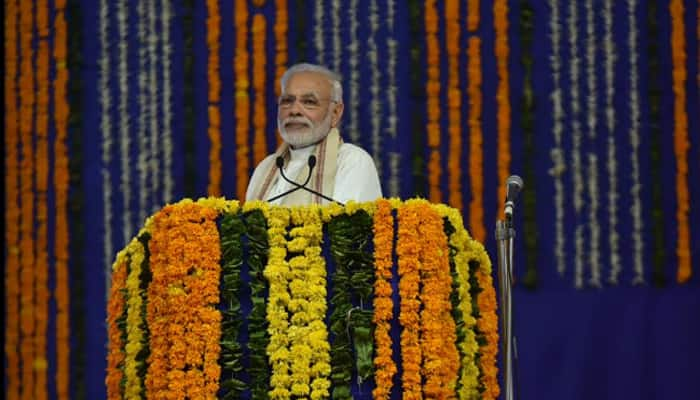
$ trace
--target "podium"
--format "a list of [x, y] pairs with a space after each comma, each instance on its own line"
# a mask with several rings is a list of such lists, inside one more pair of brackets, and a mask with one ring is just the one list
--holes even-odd
[[112, 270], [108, 313], [108, 365], [106, 383], [109, 398], [273, 398], [496, 398], [499, 393], [496, 364], [498, 349], [498, 322], [491, 264], [482, 244], [469, 237], [458, 210], [423, 200], [380, 199], [374, 202], [339, 205], [291, 207], [273, 206], [263, 202], [241, 202], [219, 198], [203, 198], [196, 201], [187, 199], [167, 206], [148, 218], [140, 232], [117, 254]]

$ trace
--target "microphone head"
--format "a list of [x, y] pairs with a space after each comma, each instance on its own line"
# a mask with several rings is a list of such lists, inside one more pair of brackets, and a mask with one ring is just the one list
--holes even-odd
[[308, 164], [309, 168], [313, 168], [316, 164], [316, 156], [312, 154], [312, 155], [309, 156], [308, 160]]
[[515, 200], [520, 191], [524, 186], [524, 182], [519, 176], [515, 175], [511, 175], [511, 176], [507, 178], [506, 185], [507, 192], [506, 195], [506, 200], [511, 202]]
[[276, 166], [279, 168], [283, 168], [284, 164], [284, 158], [282, 156], [278, 156], [276, 159]]

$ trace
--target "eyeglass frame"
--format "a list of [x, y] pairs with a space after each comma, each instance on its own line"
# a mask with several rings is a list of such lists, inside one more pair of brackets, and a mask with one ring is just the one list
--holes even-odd
[[[288, 109], [292, 107], [298, 100], [300, 105], [300, 106], [306, 110], [315, 110], [321, 107], [320, 102], [326, 101], [338, 104], [340, 102], [331, 98], [318, 98], [312, 93], [307, 93], [299, 96], [295, 95], [288, 94], [284, 94], [278, 97], [277, 104], [280, 109]], [[312, 99], [317, 101], [320, 103], [317, 105], [305, 105], [302, 101], [306, 99]], [[282, 104], [282, 100], [286, 98], [292, 101], [287, 105]]]

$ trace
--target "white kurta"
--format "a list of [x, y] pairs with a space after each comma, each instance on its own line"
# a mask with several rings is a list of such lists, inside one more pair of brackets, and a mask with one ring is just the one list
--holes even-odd
[[[332, 198], [342, 203], [352, 200], [359, 202], [372, 201], [382, 197], [381, 188], [375, 164], [371, 156], [364, 149], [349, 143], [342, 143], [339, 148], [337, 159], [337, 169]], [[296, 150], [290, 148], [290, 160], [284, 167], [285, 176], [292, 180], [297, 177], [307, 163], [315, 146], [310, 146]], [[254, 195], [252, 189], [258, 186], [265, 177], [263, 172], [258, 164], [249, 183], [246, 195], [246, 200], [251, 200]], [[271, 198], [293, 188], [291, 184], [280, 177], [272, 185], [268, 197]], [[282, 198], [271, 202], [271, 204], [281, 204]], [[302, 185], [304, 181], [301, 177], [298, 183]], [[275, 157], [274, 154], [268, 157]], [[262, 161], [261, 165], [266, 163]]]

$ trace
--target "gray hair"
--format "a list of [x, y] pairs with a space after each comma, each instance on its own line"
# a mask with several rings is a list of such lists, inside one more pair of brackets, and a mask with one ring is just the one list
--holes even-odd
[[305, 72], [312, 72], [322, 74], [328, 79], [331, 84], [331, 99], [338, 103], [342, 103], [342, 91], [341, 76], [337, 73], [323, 66], [309, 63], [300, 63], [292, 66], [288, 69], [285, 72], [282, 76], [280, 81], [281, 91], [283, 92], [286, 86], [286, 84], [289, 78], [296, 73]]

